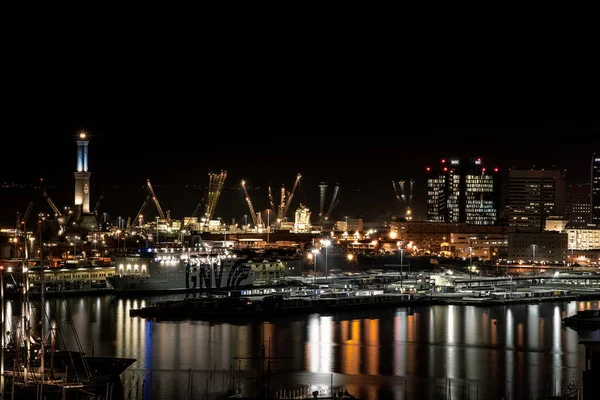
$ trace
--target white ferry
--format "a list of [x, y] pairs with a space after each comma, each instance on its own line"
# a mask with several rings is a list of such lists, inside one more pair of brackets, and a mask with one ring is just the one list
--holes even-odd
[[168, 247], [156, 249], [146, 249], [133, 253], [117, 254], [113, 257], [115, 269], [115, 275], [106, 278], [108, 286], [116, 292], [188, 291], [214, 289], [226, 289], [252, 286], [256, 278], [255, 273], [247, 261], [224, 250], [220, 251], [205, 248]]

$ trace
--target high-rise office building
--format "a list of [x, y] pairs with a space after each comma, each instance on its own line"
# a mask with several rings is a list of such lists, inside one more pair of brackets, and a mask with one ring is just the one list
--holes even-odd
[[593, 224], [600, 225], [600, 153], [594, 153], [592, 158], [591, 167], [591, 182], [590, 186], [591, 208], [591, 215], [590, 222]]
[[516, 227], [517, 231], [541, 232], [544, 228], [546, 217], [550, 215], [557, 216], [564, 216], [565, 210], [566, 186], [565, 180], [566, 172], [562, 170], [554, 170], [514, 169], [509, 171], [509, 224]]
[[565, 216], [568, 220], [568, 225], [571, 227], [583, 227], [590, 223], [591, 208], [590, 191], [590, 185], [588, 184], [569, 185], [567, 192]]
[[434, 169], [427, 167], [427, 171], [430, 175], [427, 181], [428, 185], [427, 199], [428, 211], [428, 220], [432, 222], [462, 222], [475, 225], [495, 225], [498, 219], [499, 194], [498, 177], [498, 168], [493, 168], [490, 172], [482, 164], [482, 160], [478, 158], [473, 160], [467, 159], [442, 159], [440, 168]]

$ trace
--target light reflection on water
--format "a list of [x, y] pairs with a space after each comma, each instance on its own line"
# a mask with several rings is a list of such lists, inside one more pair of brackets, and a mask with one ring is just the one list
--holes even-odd
[[[143, 299], [131, 299], [102, 296], [77, 299], [47, 299], [45, 312], [57, 320], [68, 348], [75, 348], [78, 340], [83, 351], [97, 355], [137, 358], [137, 362], [124, 373], [123, 380], [127, 398], [138, 399], [186, 398], [191, 391], [199, 399], [204, 393], [221, 391], [227, 388], [232, 367], [242, 373], [241, 384], [247, 393], [254, 391], [263, 371], [272, 370], [271, 386], [273, 390], [296, 389], [312, 384], [311, 389], [342, 385], [351, 393], [363, 399], [414, 399], [439, 397], [472, 398], [534, 398], [549, 393], [549, 388], [564, 389], [572, 381], [580, 382], [584, 355], [577, 332], [562, 326], [561, 319], [584, 309], [598, 309], [598, 301], [548, 303], [490, 307], [466, 306], [440, 306], [330, 315], [311, 315], [276, 320], [269, 323], [237, 324], [215, 324], [201, 321], [157, 322], [129, 316], [129, 310], [142, 307], [160, 299], [171, 299], [181, 296], [166, 296]], [[7, 303], [7, 323], [11, 323], [21, 310], [17, 301]], [[263, 343], [271, 362], [261, 362], [258, 358]], [[68, 314], [72, 316], [77, 336], [70, 330]], [[34, 314], [38, 320], [42, 310], [34, 307]]]

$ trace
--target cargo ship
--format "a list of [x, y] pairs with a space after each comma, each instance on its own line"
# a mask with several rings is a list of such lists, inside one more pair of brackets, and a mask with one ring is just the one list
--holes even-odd
[[118, 253], [113, 256], [115, 271], [114, 275], [106, 278], [107, 284], [116, 293], [171, 292], [198, 291], [217, 289], [225, 289], [247, 287], [252, 286], [256, 278], [255, 273], [246, 259], [230, 253], [225, 249], [217, 249], [210, 247], [195, 248], [181, 247], [166, 247], [157, 249], [148, 248], [132, 253]]

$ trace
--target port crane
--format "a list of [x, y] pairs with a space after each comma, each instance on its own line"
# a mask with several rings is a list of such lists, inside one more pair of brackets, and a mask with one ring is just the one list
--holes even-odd
[[324, 216], [324, 220], [328, 220], [333, 210], [337, 205], [339, 202], [339, 183], [336, 183], [336, 185], [333, 192], [329, 207], [327, 211]]
[[273, 196], [271, 187], [269, 184], [268, 189], [268, 193], [269, 203], [272, 210], [276, 210]]
[[285, 199], [286, 193], [284, 185], [282, 183], [281, 194], [281, 198], [277, 220], [282, 221], [285, 219], [292, 201], [295, 192], [301, 177], [301, 173], [298, 173], [295, 181], [291, 190], [287, 195], [287, 199]]
[[[142, 224], [141, 218], [144, 211], [148, 203], [152, 196], [149, 192], [138, 212], [134, 218], [133, 221], [134, 224], [139, 222], [139, 226], [143, 225]], [[131, 226], [131, 222], [128, 218], [127, 227], [127, 231], [129, 231]]]
[[159, 216], [159, 218], [163, 220], [167, 220], [167, 218], [164, 213], [156, 195], [151, 184], [149, 178], [147, 181], [147, 186], [150, 193], [151, 197], [154, 202], [158, 212]]
[[246, 183], [244, 179], [241, 182], [242, 189], [243, 188], [246, 200], [247, 201], [250, 212], [251, 217], [253, 222], [256, 227], [258, 227], [258, 220], [257, 215], [252, 204], [248, 191], [246, 187]]
[[98, 214], [98, 210], [101, 203], [104, 197], [104, 192], [102, 192], [99, 198], [96, 203], [95, 208], [94, 206], [93, 213], [97, 216]]
[[397, 199], [407, 220], [412, 219], [412, 203], [414, 183], [415, 183], [414, 179], [410, 179], [408, 186], [408, 189], [406, 189], [406, 182], [403, 180], [398, 181], [398, 183], [392, 181], [393, 188]]
[[44, 189], [41, 189], [42, 193], [44, 197], [47, 201], [50, 206], [57, 217], [61, 217], [63, 216], [59, 209], [58, 208], [48, 195]]
[[216, 208], [216, 205], [221, 194], [227, 175], [227, 171], [222, 170], [218, 173], [209, 173], [209, 182], [207, 195], [206, 202], [205, 215], [205, 219], [208, 221], [212, 219]]

